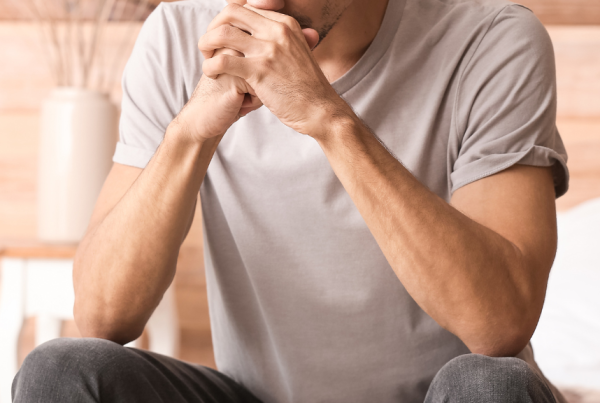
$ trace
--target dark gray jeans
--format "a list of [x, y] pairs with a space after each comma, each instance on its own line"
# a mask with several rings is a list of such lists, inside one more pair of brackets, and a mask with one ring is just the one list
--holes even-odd
[[[258, 399], [243, 387], [228, 377], [214, 370], [146, 351], [123, 347], [115, 343], [100, 339], [71, 339], [63, 338], [50, 341], [33, 350], [27, 357], [12, 386], [13, 402], [37, 402], [52, 403], [83, 402], [161, 402], [260, 403]], [[494, 358], [470, 354], [457, 357], [446, 364], [438, 373], [431, 384], [425, 399], [426, 403], [482, 402], [489, 403], [556, 403], [555, 398], [545, 381], [525, 362], [516, 358]]]

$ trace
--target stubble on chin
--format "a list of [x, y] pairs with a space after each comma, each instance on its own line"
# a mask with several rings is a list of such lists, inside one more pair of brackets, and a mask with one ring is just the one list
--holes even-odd
[[312, 19], [306, 15], [290, 13], [290, 16], [297, 20], [302, 29], [307, 28], [311, 28], [316, 30], [319, 36], [319, 40], [316, 46], [318, 46], [336, 24], [339, 20], [346, 8], [336, 10], [332, 0], [327, 0], [321, 11], [321, 19], [323, 23], [322, 27], [315, 27]]

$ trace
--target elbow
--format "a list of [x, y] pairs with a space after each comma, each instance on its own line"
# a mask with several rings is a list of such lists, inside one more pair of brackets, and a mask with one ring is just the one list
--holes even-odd
[[493, 357], [516, 357], [527, 345], [530, 339], [519, 338], [512, 340], [503, 340], [492, 343], [483, 343], [473, 347], [468, 347], [472, 353]]
[[545, 287], [543, 290], [536, 286], [532, 286], [523, 290], [510, 298], [504, 298], [504, 302], [496, 303], [494, 308], [487, 310], [480, 315], [476, 325], [471, 327], [463, 340], [472, 353], [493, 357], [514, 357], [521, 353], [527, 346], [537, 326], [543, 306]]
[[487, 337], [479, 337], [469, 343], [465, 343], [472, 353], [493, 357], [514, 357], [523, 351], [529, 342], [535, 328], [535, 323], [533, 326], [529, 323], [522, 322], [505, 324], [494, 329], [490, 329], [487, 333]]
[[82, 337], [91, 338], [96, 338], [108, 340], [123, 345], [139, 338], [143, 331], [144, 327], [127, 325], [116, 319], [117, 315], [105, 314], [98, 314], [96, 310], [87, 309], [78, 304], [76, 299], [73, 311], [75, 322]]
[[73, 314], [76, 325], [82, 337], [104, 339], [123, 345], [137, 339], [143, 333], [144, 323], [140, 325], [139, 321], [135, 321], [131, 314], [131, 310], [122, 303], [118, 304], [111, 303], [112, 298], [104, 293], [96, 294], [97, 287], [94, 282], [84, 278], [85, 272], [85, 265], [79, 249], [74, 261], [73, 274], [75, 297], [73, 309]]

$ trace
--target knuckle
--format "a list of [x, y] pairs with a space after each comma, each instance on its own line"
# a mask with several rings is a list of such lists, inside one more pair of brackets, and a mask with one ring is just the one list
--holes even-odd
[[202, 65], [202, 72], [207, 76], [211, 74], [211, 64], [207, 59]]
[[249, 82], [254, 83], [253, 85], [259, 84], [263, 82], [264, 80], [264, 74], [258, 71], [254, 72], [253, 72], [251, 78], [250, 76]]
[[221, 73], [226, 67], [226, 58], [222, 55], [218, 55], [204, 62], [202, 68], [204, 74], [210, 76]]
[[208, 32], [202, 36], [199, 40], [197, 44], [198, 49], [203, 50], [208, 50], [208, 48], [210, 48], [211, 37], [212, 38], [214, 34], [213, 32]]
[[223, 11], [224, 11], [226, 15], [234, 16], [238, 15], [242, 12], [243, 12], [244, 7], [238, 4], [234, 3], [231, 3], [227, 5]]
[[274, 32], [277, 38], [281, 39], [282, 40], [289, 39], [290, 33], [291, 35], [291, 31], [290, 27], [283, 23], [279, 22], [274, 25]]
[[278, 51], [278, 47], [275, 43], [269, 42], [264, 46], [265, 53], [265, 57], [269, 59], [273, 59], [276, 58]]
[[244, 55], [241, 53], [237, 51], [227, 48], [221, 48], [217, 50], [216, 49], [215, 54], [221, 54], [233, 56], [243, 57]]
[[218, 71], [223, 71], [227, 68], [229, 63], [228, 64], [229, 57], [228, 59], [227, 55], [221, 54], [215, 58], [215, 66]]
[[272, 61], [274, 59], [267, 58], [263, 58], [258, 64], [258, 68], [255, 70], [257, 75], [261, 77], [264, 75], [263, 72], [267, 72], [271, 70], [273, 66]]
[[229, 13], [234, 13], [238, 11], [242, 6], [236, 3], [229, 3], [228, 5], [223, 8], [222, 13], [228, 14]]
[[283, 18], [283, 23], [292, 30], [298, 29], [301, 27], [300, 26], [297, 20], [294, 18], [290, 16], [285, 15]]
[[207, 33], [200, 37], [200, 38], [197, 45], [200, 50], [204, 50], [207, 46], [207, 42], [208, 42], [210, 37], [210, 33]]
[[217, 30], [218, 35], [223, 37], [225, 36], [229, 36], [233, 33], [234, 29], [231, 25], [227, 24], [223, 24], [225, 25], [221, 25]]

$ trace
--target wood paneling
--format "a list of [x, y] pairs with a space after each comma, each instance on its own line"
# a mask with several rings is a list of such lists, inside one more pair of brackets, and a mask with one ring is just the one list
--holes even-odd
[[[126, 21], [133, 20], [143, 21], [156, 6], [161, 1], [152, 1], [146, 4], [140, 4], [138, 9], [138, 1], [134, 0], [121, 0], [116, 2], [109, 17], [110, 20]], [[34, 15], [27, 1], [23, 0], [0, 0], [0, 20], [31, 20]], [[36, 2], [38, 6], [37, 9], [45, 15], [49, 15], [55, 18], [64, 18], [67, 14], [65, 11], [67, 6], [67, 2], [60, 0], [44, 0]], [[72, 15], [78, 15], [85, 20], [93, 20], [98, 13], [98, 5], [99, 1], [86, 2], [78, 2], [82, 5], [79, 11], [74, 8]]]
[[600, 25], [600, 1], [596, 0], [512, 0], [515, 2], [529, 7], [540, 19], [545, 24], [572, 25], [582, 24], [585, 25]]
[[[40, 108], [41, 102], [55, 85], [44, 56], [45, 52], [39, 32], [35, 24], [27, 22], [0, 22], [0, 60], [10, 62], [0, 62], [0, 111], [8, 109], [13, 110], [36, 110]], [[101, 45], [101, 50], [98, 54], [98, 67], [92, 71], [96, 73], [101, 72], [108, 82], [106, 86], [109, 90], [111, 98], [116, 104], [120, 104], [121, 94], [120, 84], [122, 72], [131, 49], [141, 27], [141, 23], [125, 23], [107, 23], [105, 38]], [[123, 49], [123, 56], [116, 64], [116, 70], [111, 69], [114, 65], [113, 57], [117, 49]], [[124, 37], [131, 38], [130, 43], [122, 47]], [[93, 78], [100, 77], [94, 73]], [[113, 74], [106, 73], [114, 70]], [[93, 84], [98, 80], [91, 80]]]
[[600, 117], [600, 26], [579, 27], [559, 26], [549, 26], [548, 30], [553, 42], [556, 58], [558, 97], [558, 117]]
[[0, 111], [0, 238], [30, 239], [35, 237], [37, 212], [36, 206], [37, 168], [39, 117], [38, 111], [21, 112], [20, 113]]
[[50, 245], [34, 241], [23, 242], [5, 241], [0, 238], [0, 257], [22, 258], [59, 259], [74, 259], [77, 249], [77, 244]]
[[[600, 1], [594, 0], [515, 0], [516, 3], [522, 4], [532, 9], [541, 20], [546, 24], [584, 24], [588, 25], [593, 24], [600, 24]], [[20, 20], [30, 18], [31, 14], [22, 7], [15, 7], [13, 0], [0, 0], [0, 20]], [[148, 7], [148, 13], [156, 5], [161, 2], [157, 0], [151, 0], [152, 6]], [[125, 19], [129, 18], [133, 11], [125, 12]], [[59, 8], [62, 4], [55, 1]], [[175, 0], [166, 0], [169, 2]]]
[[569, 119], [563, 118], [558, 121], [558, 127], [563, 139], [569, 158], [567, 163], [569, 168], [571, 177], [569, 190], [566, 195], [557, 200], [557, 207], [560, 212], [573, 207], [587, 200], [600, 197], [600, 119]]

